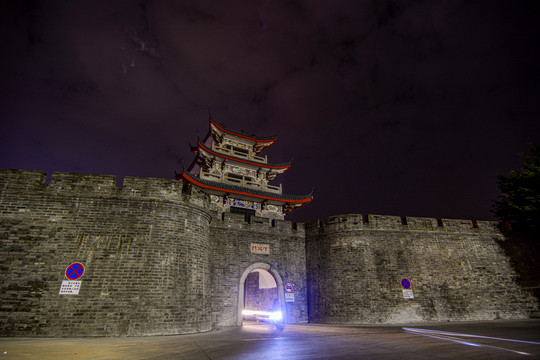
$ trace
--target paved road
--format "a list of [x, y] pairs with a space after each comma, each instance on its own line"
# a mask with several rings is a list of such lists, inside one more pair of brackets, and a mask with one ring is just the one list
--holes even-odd
[[191, 335], [132, 338], [0, 338], [0, 359], [37, 359], [41, 360], [58, 359], [243, 359], [438, 359], [540, 359], [540, 320], [502, 321], [399, 326], [349, 326], [311, 325], [287, 325], [281, 333], [267, 324], [249, 323], [240, 328], [230, 328], [203, 334]]

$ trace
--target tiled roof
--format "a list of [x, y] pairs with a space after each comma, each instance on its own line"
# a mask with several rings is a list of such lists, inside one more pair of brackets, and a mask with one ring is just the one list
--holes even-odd
[[196, 185], [205, 188], [213, 188], [215, 189], [238, 194], [251, 195], [255, 197], [285, 202], [305, 204], [311, 201], [311, 194], [307, 195], [292, 195], [280, 194], [243, 187], [202, 179], [199, 177], [190, 173], [184, 169], [181, 177]]
[[285, 169], [289, 169], [292, 161], [281, 163], [274, 164], [270, 163], [265, 163], [258, 161], [251, 160], [249, 159], [241, 158], [227, 154], [222, 153], [218, 151], [213, 150], [207, 147], [199, 140], [198, 142], [198, 146], [206, 151], [224, 158], [227, 158], [236, 161], [250, 164], [265, 168], [273, 168]]
[[218, 124], [213, 120], [211, 116], [210, 117], [210, 123], [212, 124], [221, 130], [227, 133], [252, 140], [256, 142], [269, 142], [273, 143], [277, 140], [277, 136], [265, 137], [261, 137], [253, 135], [246, 134], [242, 132], [238, 132], [231, 130], [227, 129], [224, 125]]

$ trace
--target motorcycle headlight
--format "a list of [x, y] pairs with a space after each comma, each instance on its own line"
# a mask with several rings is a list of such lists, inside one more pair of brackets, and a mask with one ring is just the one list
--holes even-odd
[[273, 321], [278, 321], [282, 319], [282, 315], [281, 311], [277, 311], [270, 314], [269, 319]]

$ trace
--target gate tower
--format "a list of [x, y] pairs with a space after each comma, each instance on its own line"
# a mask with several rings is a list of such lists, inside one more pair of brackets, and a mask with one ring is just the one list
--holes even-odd
[[223, 125], [215, 122], [210, 115], [209, 122], [209, 131], [203, 140], [198, 139], [196, 147], [192, 147], [191, 151], [197, 155], [187, 169], [184, 168], [182, 173], [177, 175], [177, 179], [183, 179], [186, 185], [191, 184], [197, 186], [210, 195], [211, 202], [216, 205], [219, 212], [228, 212], [241, 213], [275, 219], [281, 219], [293, 210], [306, 204], [312, 200], [312, 195], [288, 195], [282, 193], [282, 186], [271, 185], [270, 182], [290, 168], [292, 162], [278, 163], [269, 163], [266, 156], [259, 156], [259, 153], [277, 141], [277, 137], [260, 137], [230, 130]]

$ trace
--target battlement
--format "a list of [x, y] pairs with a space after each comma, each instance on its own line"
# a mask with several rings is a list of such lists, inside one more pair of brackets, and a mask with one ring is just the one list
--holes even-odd
[[10, 191], [17, 192], [42, 191], [46, 193], [51, 193], [65, 195], [79, 195], [148, 198], [179, 201], [186, 201], [202, 207], [208, 204], [208, 196], [200, 190], [193, 187], [183, 189], [182, 181], [171, 179], [132, 177], [125, 177], [121, 186], [117, 187], [116, 176], [112, 175], [102, 175], [59, 172], [53, 172], [50, 181], [46, 183], [47, 173], [40, 171], [5, 169], [0, 169], [0, 189], [5, 192]]
[[4, 191], [8, 189], [19, 190], [39, 190], [43, 189], [46, 185], [46, 180], [47, 174], [42, 171], [19, 170], [11, 169], [0, 169], [0, 190]]
[[285, 220], [273, 219], [262, 217], [227, 212], [223, 212], [220, 216], [213, 216], [214, 220], [212, 224], [213, 226], [244, 230], [265, 232], [272, 231], [297, 233], [300, 237], [304, 235], [305, 228], [304, 223], [297, 223]]
[[117, 192], [116, 183], [116, 177], [112, 175], [101, 175], [85, 174], [61, 172], [54, 172], [48, 185], [47, 189], [52, 191], [69, 193], [76, 192], [81, 194], [86, 193], [98, 193], [101, 195], [113, 195]]
[[[5, 274], [0, 294], [0, 302], [5, 303], [0, 321], [0, 336], [116, 336], [167, 335], [208, 331], [213, 328], [241, 324], [241, 308], [249, 297], [245, 277], [255, 267], [270, 271], [279, 284], [294, 284], [294, 302], [286, 301], [283, 292], [278, 292], [287, 323], [391, 324], [427, 321], [482, 320], [500, 318], [522, 318], [538, 309], [536, 300], [521, 291], [498, 240], [503, 238], [496, 222], [379, 215], [350, 214], [333, 216], [307, 224], [256, 216], [237, 208], [231, 212], [213, 205], [208, 194], [192, 183], [170, 179], [125, 177], [119, 187], [115, 176], [55, 172], [48, 182], [46, 172], [0, 169], [0, 220], [2, 239], [0, 258]], [[87, 269], [80, 292], [76, 298], [59, 293], [68, 265], [79, 261]], [[415, 299], [402, 299], [401, 282], [405, 276], [414, 284]]]
[[499, 232], [497, 221], [484, 221], [457, 219], [442, 219], [419, 217], [405, 217], [385, 215], [378, 215], [346, 214], [342, 215], [333, 216], [306, 224], [306, 232], [311, 235], [315, 235], [318, 233], [324, 233], [342, 231], [378, 230], [391, 231], [428, 231], [447, 232], [470, 233], [486, 233]]
[[[135, 177], [125, 177], [122, 186], [116, 187], [116, 177], [112, 175], [100, 175], [58, 172], [53, 173], [50, 182], [46, 183], [47, 173], [40, 171], [5, 169], [0, 169], [0, 191], [11, 191], [16, 192], [39, 191], [70, 195], [82, 195], [148, 198], [188, 202], [199, 207], [206, 207], [209, 203], [208, 195], [198, 188], [191, 186], [184, 188], [182, 181], [171, 179]], [[498, 233], [498, 223], [494, 221], [481, 221], [458, 219], [441, 219], [418, 217], [405, 217], [385, 215], [359, 214], [349, 214], [333, 216], [306, 224], [301, 223], [297, 224], [286, 220], [273, 219], [229, 213], [223, 213], [217, 220], [220, 226], [249, 228], [253, 230], [265, 230], [274, 229], [282, 231], [299, 231], [314, 235], [321, 233], [339, 231], [374, 230], [397, 231], [427, 231], [469, 233]]]

